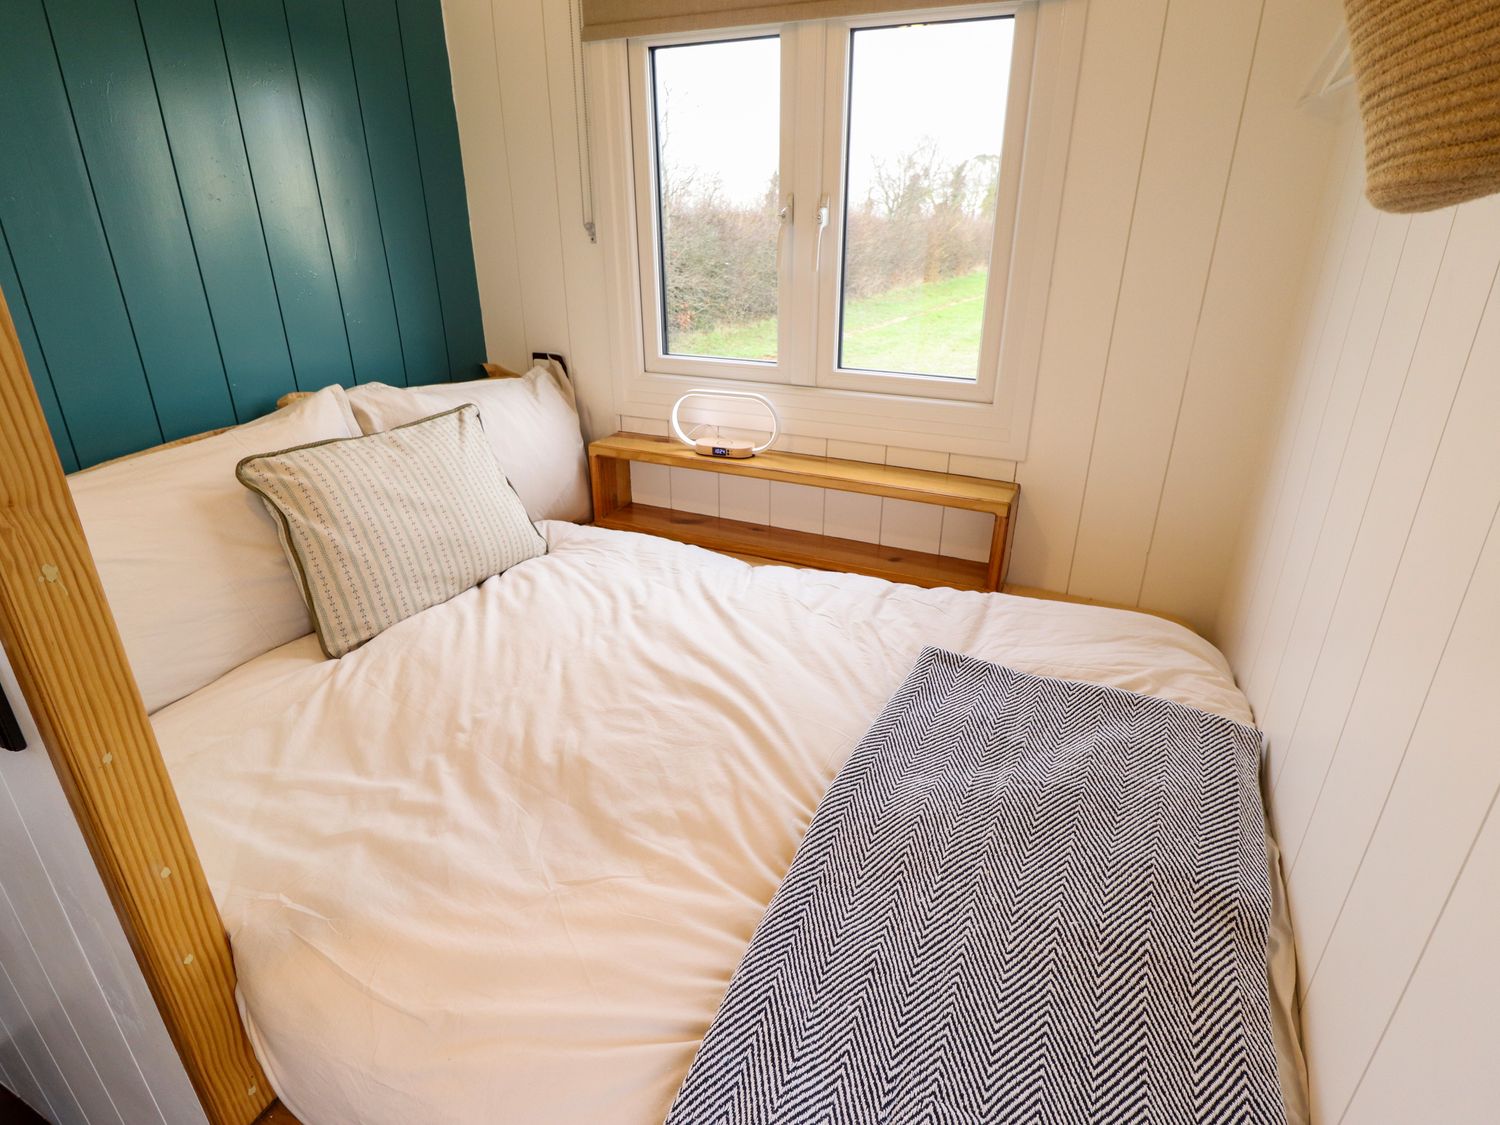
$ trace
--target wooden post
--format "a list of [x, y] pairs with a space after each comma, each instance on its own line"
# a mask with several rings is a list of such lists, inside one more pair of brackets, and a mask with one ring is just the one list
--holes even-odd
[[98, 578], [4, 298], [0, 294], [0, 639], [173, 1042], [212, 1125], [249, 1125], [275, 1097], [245, 1036], [234, 997], [235, 979], [227, 938], [189, 835]]

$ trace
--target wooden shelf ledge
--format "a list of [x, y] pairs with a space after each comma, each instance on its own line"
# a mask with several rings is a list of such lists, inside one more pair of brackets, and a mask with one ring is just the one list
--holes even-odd
[[724, 459], [702, 456], [673, 439], [626, 433], [621, 433], [593, 442], [589, 448], [591, 458], [641, 462], [881, 496], [983, 512], [1007, 519], [1020, 489], [1014, 483], [854, 461], [770, 451], [747, 459]]
[[[1014, 483], [815, 456], [769, 452], [745, 459], [711, 459], [671, 439], [626, 433], [592, 442], [588, 449], [595, 522], [598, 526], [661, 536], [754, 561], [863, 574], [925, 587], [993, 591], [1003, 584], [1018, 487]], [[725, 518], [698, 514], [632, 502], [630, 465], [637, 462], [849, 492], [984, 513], [995, 517], [988, 558], [981, 562]]]
[[631, 503], [596, 521], [597, 526], [650, 534], [749, 559], [818, 569], [858, 573], [930, 588], [947, 587], [971, 590], [987, 590], [986, 564], [932, 554], [718, 517]]

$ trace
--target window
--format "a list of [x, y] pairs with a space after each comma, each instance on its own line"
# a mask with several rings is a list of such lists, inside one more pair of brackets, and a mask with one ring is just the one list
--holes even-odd
[[662, 343], [665, 354], [719, 358], [774, 364], [777, 358], [780, 129], [780, 53], [778, 37], [656, 47], [651, 53], [656, 221]]
[[793, 24], [764, 33], [639, 41], [632, 45], [635, 163], [645, 365], [648, 371], [941, 397], [980, 398], [992, 393], [1003, 317], [1003, 274], [1013, 223], [1023, 97], [1012, 96], [1018, 18], [1010, 8], [989, 8], [906, 21], [890, 18]]
[[836, 369], [900, 373], [974, 381], [978, 378], [989, 265], [995, 230], [1013, 28], [1011, 17], [857, 29], [849, 34], [842, 216], [842, 260], [836, 283], [838, 309]]
[[770, 384], [791, 433], [1008, 457], [1021, 457], [1040, 345], [1082, 36], [1084, 0], [1010, 0], [955, 8], [656, 37], [592, 45], [587, 60], [604, 121], [600, 226], [611, 290], [610, 323], [620, 414], [663, 419], [678, 394], [717, 378], [747, 389]]

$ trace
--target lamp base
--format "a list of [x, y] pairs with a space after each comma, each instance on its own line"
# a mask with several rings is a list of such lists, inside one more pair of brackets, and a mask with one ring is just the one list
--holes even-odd
[[741, 439], [704, 438], [693, 441], [692, 447], [697, 454], [710, 457], [740, 459], [749, 458], [755, 455], [753, 444], [749, 441]]

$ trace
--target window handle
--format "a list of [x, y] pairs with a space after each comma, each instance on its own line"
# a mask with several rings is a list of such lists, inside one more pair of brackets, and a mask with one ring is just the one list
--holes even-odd
[[779, 274], [782, 261], [784, 244], [787, 233], [794, 219], [794, 213], [795, 198], [793, 194], [787, 194], [785, 203], [778, 210], [779, 229], [778, 230], [776, 252], [776, 267]]
[[829, 223], [830, 205], [830, 197], [825, 194], [821, 199], [817, 211], [817, 237], [815, 247], [815, 256], [814, 269], [816, 273], [821, 268], [821, 250], [824, 232]]

